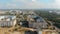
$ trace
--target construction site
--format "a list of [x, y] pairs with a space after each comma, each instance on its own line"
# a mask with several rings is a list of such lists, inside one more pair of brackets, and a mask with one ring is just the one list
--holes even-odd
[[0, 34], [60, 34], [58, 32], [53, 26], [49, 25], [48, 24], [44, 19], [45, 18], [43, 18], [32, 11], [16, 11], [4, 12], [0, 11]]

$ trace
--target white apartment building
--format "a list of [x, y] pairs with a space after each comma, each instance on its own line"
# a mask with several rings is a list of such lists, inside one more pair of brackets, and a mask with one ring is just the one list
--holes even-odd
[[15, 20], [16, 16], [12, 15], [0, 15], [0, 27], [3, 26], [14, 26], [16, 23], [16, 18]]

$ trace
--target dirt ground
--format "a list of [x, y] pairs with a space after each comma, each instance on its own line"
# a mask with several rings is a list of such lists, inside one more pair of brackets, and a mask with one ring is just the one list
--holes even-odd
[[9, 31], [9, 28], [0, 28], [0, 34], [23, 34], [23, 32], [16, 31], [12, 32]]

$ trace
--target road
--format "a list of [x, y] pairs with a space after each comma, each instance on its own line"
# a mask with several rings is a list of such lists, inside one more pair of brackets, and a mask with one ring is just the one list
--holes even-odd
[[54, 27], [59, 33], [60, 31], [60, 29], [53, 25], [53, 22], [46, 19], [48, 23], [50, 23], [52, 27]]

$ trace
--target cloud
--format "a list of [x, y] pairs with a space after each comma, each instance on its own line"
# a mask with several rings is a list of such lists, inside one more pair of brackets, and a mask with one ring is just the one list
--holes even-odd
[[55, 4], [60, 5], [60, 0], [55, 0]]
[[31, 1], [35, 1], [37, 0], [33, 0]]
[[36, 0], [10, 0], [12, 1], [5, 4], [0, 3], [0, 8], [7, 8], [11, 9], [14, 8], [12, 9], [17, 8], [23, 8], [21, 9], [25, 8], [27, 9], [34, 8], [32, 9], [39, 8], [60, 8], [60, 0], [54, 0], [52, 3], [42, 3], [45, 2], [44, 0], [41, 4], [41, 1], [39, 0], [40, 1]]

